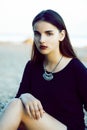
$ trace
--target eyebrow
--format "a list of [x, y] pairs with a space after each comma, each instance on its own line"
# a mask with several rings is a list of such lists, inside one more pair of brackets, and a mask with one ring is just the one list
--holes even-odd
[[44, 32], [48, 33], [52, 33], [54, 31], [52, 30], [48, 30]]
[[39, 33], [39, 31], [35, 30], [34, 31], [34, 32]]
[[[45, 33], [52, 33], [54, 31], [52, 30], [49, 30], [45, 31]], [[39, 31], [35, 30], [34, 31], [34, 32], [39, 33], [41, 33]]]

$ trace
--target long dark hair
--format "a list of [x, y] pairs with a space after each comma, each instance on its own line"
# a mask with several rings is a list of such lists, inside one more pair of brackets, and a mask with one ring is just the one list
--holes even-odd
[[[50, 10], [45, 10], [40, 12], [33, 20], [32, 25], [34, 28], [35, 23], [39, 21], [45, 21], [49, 23], [50, 23], [58, 28], [58, 30], [63, 31], [61, 30], [65, 30], [65, 37], [63, 41], [59, 41], [62, 43], [59, 44], [59, 48], [62, 55], [68, 57], [72, 58], [76, 57], [76, 55], [72, 47], [69, 37], [65, 24], [62, 18], [58, 13], [54, 11], [49, 9]], [[40, 54], [40, 53], [37, 49], [35, 43], [33, 43], [31, 58], [32, 61], [35, 62], [42, 62], [44, 59], [44, 55]]]

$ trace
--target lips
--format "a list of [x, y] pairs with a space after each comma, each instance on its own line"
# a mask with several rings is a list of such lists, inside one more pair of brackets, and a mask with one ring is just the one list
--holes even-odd
[[40, 49], [42, 49], [43, 50], [49, 48], [47, 46], [41, 45], [40, 44]]

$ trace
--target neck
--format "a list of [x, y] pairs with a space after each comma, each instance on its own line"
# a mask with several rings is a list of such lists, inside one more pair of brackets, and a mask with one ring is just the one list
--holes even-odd
[[[61, 61], [63, 57], [61, 54], [61, 57], [58, 59], [56, 60], [58, 61], [54, 60], [47, 64], [48, 63], [45, 63], [43, 64], [44, 68], [44, 70], [46, 70], [50, 72], [54, 72], [57, 68]], [[55, 58], [54, 57], [54, 59], [55, 59]], [[53, 61], [54, 61], [54, 62], [53, 63]]]
[[45, 65], [55, 65], [57, 62], [58, 64], [58, 62], [62, 56], [62, 55], [57, 53], [57, 54], [46, 56], [44, 62]]

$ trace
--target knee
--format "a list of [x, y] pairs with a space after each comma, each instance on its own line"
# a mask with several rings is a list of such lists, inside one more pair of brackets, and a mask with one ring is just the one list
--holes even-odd
[[22, 103], [21, 104], [21, 100], [19, 98], [15, 98], [11, 100], [7, 106], [9, 106], [13, 108], [13, 109], [17, 107], [20, 108]]
[[21, 102], [22, 101], [18, 98], [15, 98], [11, 100], [10, 103], [14, 105], [20, 104]]

